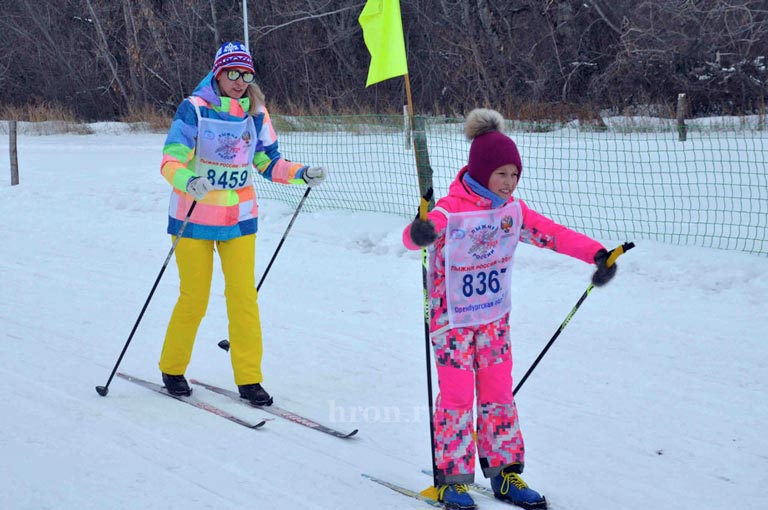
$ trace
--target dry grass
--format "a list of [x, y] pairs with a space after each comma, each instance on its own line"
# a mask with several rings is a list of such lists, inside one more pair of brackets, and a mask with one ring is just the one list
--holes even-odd
[[[9, 121], [13, 120], [23, 124], [19, 127], [20, 131], [28, 134], [41, 135], [60, 134], [64, 133], [85, 135], [93, 133], [89, 126], [81, 123], [70, 108], [54, 103], [44, 102], [40, 103], [29, 103], [25, 105], [17, 106], [8, 105], [0, 107], [0, 119]], [[7, 130], [7, 124], [2, 130]]]
[[[430, 122], [446, 124], [463, 122], [464, 116], [474, 107], [485, 107], [497, 109], [506, 117], [508, 129], [537, 133], [545, 133], [571, 125], [585, 132], [602, 132], [608, 130], [618, 130], [624, 132], [647, 132], [674, 128], [670, 123], [675, 117], [674, 106], [658, 103], [611, 109], [609, 127], [603, 117], [608, 112], [595, 105], [582, 105], [518, 101], [514, 103], [498, 105], [458, 105], [434, 105], [430, 111], [414, 111], [417, 116], [427, 116]], [[280, 104], [272, 103], [266, 98], [277, 132], [306, 131], [342, 131], [362, 134], [403, 130], [402, 106], [391, 105], [385, 110], [373, 112], [350, 105], [338, 107], [339, 99], [329, 99], [323, 103], [316, 103], [310, 108], [302, 108], [297, 104]], [[16, 106], [0, 105], [0, 134], [8, 133], [8, 124], [4, 120], [16, 120], [18, 132], [33, 135], [72, 134], [86, 135], [94, 132], [92, 125], [82, 121], [71, 108], [56, 103], [33, 101], [25, 105]], [[139, 132], [166, 133], [170, 128], [173, 116], [172, 111], [155, 105], [134, 106], [133, 113], [118, 119], [123, 129]], [[767, 123], [764, 104], [757, 115], [708, 121], [701, 129], [716, 130], [751, 129], [764, 130]], [[697, 129], [695, 119], [688, 119], [690, 128]]]
[[146, 104], [133, 110], [133, 113], [120, 119], [120, 122], [129, 123], [134, 131], [147, 131], [157, 133], [167, 132], [171, 126], [172, 120], [172, 115], [168, 115], [164, 112], [153, 106]]
[[76, 123], [78, 120], [70, 108], [55, 103], [45, 102], [38, 103], [34, 102], [19, 106], [7, 105], [0, 108], [0, 118], [7, 120], [12, 120], [30, 122], [42, 122], [55, 121]]

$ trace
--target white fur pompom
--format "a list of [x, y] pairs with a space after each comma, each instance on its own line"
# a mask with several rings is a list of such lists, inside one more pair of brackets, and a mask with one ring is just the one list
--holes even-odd
[[479, 108], [471, 111], [468, 115], [465, 122], [465, 133], [467, 138], [471, 140], [481, 135], [494, 131], [502, 131], [502, 128], [504, 120], [502, 116], [499, 112], [489, 109]]

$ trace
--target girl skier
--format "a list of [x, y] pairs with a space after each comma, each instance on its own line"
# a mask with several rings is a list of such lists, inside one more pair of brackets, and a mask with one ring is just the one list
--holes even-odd
[[[465, 486], [474, 480], [474, 458], [477, 447], [482, 473], [487, 477], [497, 498], [525, 508], [546, 508], [546, 499], [527, 485], [520, 476], [524, 467], [524, 446], [512, 389], [512, 359], [509, 321], [511, 273], [514, 252], [519, 241], [555, 251], [598, 266], [591, 280], [597, 287], [606, 283], [616, 274], [616, 265], [606, 266], [609, 252], [597, 241], [556, 223], [531, 209], [521, 200], [512, 196], [523, 170], [520, 155], [513, 140], [501, 132], [503, 117], [495, 110], [475, 109], [466, 118], [465, 133], [472, 141], [467, 165], [459, 171], [446, 196], [439, 200], [424, 222], [417, 217], [403, 232], [403, 242], [410, 250], [429, 245], [430, 334], [438, 372], [439, 388], [434, 417], [438, 499], [449, 508], [468, 510], [476, 507]], [[473, 402], [477, 392], [477, 428], [473, 427]]]

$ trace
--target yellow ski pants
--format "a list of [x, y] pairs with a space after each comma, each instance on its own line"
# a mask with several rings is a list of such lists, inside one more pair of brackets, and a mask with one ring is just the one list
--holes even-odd
[[255, 263], [255, 233], [226, 241], [216, 241], [186, 238], [182, 238], [176, 247], [175, 254], [180, 280], [180, 294], [169, 323], [159, 363], [161, 372], [171, 375], [183, 375], [190, 361], [196, 334], [207, 309], [211, 287], [214, 250], [218, 251], [224, 276], [231, 361], [236, 385], [259, 383], [263, 381], [261, 369], [262, 351], [262, 339], [254, 273]]

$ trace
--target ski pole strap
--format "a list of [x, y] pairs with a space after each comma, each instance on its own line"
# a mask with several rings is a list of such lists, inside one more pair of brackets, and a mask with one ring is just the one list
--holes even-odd
[[610, 252], [606, 265], [607, 267], [611, 267], [615, 263], [616, 259], [627, 251], [635, 247], [635, 244], [632, 242], [627, 242], [615, 248]]
[[429, 205], [433, 195], [433, 188], [430, 187], [421, 199], [419, 209], [419, 217], [422, 221], [426, 221]]

